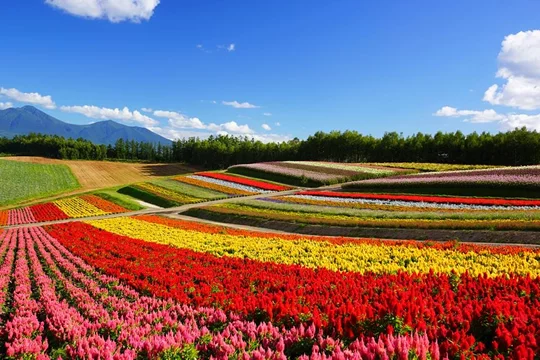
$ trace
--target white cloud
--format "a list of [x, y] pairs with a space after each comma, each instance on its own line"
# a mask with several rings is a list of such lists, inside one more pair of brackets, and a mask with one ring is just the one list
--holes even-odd
[[141, 111], [149, 113], [152, 113], [153, 111], [153, 109], [151, 108], [147, 108], [143, 107], [142, 109], [141, 107]]
[[232, 43], [227, 46], [227, 51], [231, 52], [236, 50], [236, 47], [234, 43]]
[[57, 8], [61, 9], [73, 15], [79, 16], [92, 19], [107, 19], [112, 22], [119, 22], [128, 20], [134, 22], [139, 22], [142, 20], [149, 20], [152, 16], [156, 7], [160, 4], [160, 0], [45, 0], [45, 3]]
[[498, 56], [499, 66], [497, 77], [506, 80], [502, 86], [495, 84], [489, 87], [485, 92], [483, 100], [495, 105], [501, 105], [513, 107], [526, 110], [540, 109], [540, 30], [532, 30], [506, 36], [502, 43], [502, 47]]
[[500, 114], [492, 109], [480, 111], [472, 110], [459, 110], [453, 107], [445, 106], [438, 110], [434, 115], [441, 117], [447, 117], [464, 118], [464, 122], [479, 123], [488, 123], [495, 122], [499, 124], [502, 129], [507, 130], [524, 127], [524, 126], [530, 130], [540, 130], [540, 114], [528, 115], [530, 114], [517, 114], [513, 113], [505, 114]]
[[170, 126], [177, 128], [185, 128], [204, 129], [205, 125], [201, 121], [201, 120], [195, 117], [191, 118], [183, 114], [177, 112], [171, 111], [157, 110], [153, 112], [153, 115], [157, 117], [168, 118]]
[[279, 127], [280, 126], [281, 126], [280, 122], [275, 122], [274, 125]]
[[247, 102], [240, 103], [237, 101], [229, 101], [231, 102], [226, 101], [222, 101], [222, 104], [225, 105], [240, 109], [248, 109], [259, 108], [259, 106], [254, 105]]
[[477, 123], [483, 123], [504, 120], [505, 116], [497, 113], [494, 109], [489, 109], [480, 111], [472, 110], [457, 110], [456, 108], [445, 106], [440, 109], [433, 115], [443, 117], [468, 117], [470, 122]]
[[50, 95], [44, 96], [38, 93], [24, 93], [14, 88], [7, 89], [0, 87], [0, 95], [3, 95], [18, 102], [39, 105], [44, 107], [48, 109], [55, 109], [56, 105], [52, 99]]
[[90, 118], [105, 120], [118, 120], [126, 122], [135, 122], [148, 127], [158, 125], [157, 121], [147, 116], [142, 114], [138, 111], [131, 111], [126, 106], [122, 109], [117, 108], [113, 109], [109, 108], [105, 108], [89, 105], [82, 106], [61, 106], [61, 110], [65, 112], [78, 113]]
[[217, 133], [224, 131], [231, 134], [235, 134], [242, 135], [253, 134], [254, 132], [247, 124], [243, 125], [239, 125], [234, 121], [229, 122], [218, 125], [212, 123], [207, 126], [208, 129], [216, 132]]
[[263, 115], [268, 117], [272, 116], [272, 113], [266, 112], [264, 113], [263, 114]]
[[169, 127], [164, 128], [160, 127], [149, 127], [148, 129], [170, 140], [186, 139], [189, 138], [194, 137], [202, 139], [205, 139], [214, 134], [211, 132], [204, 132], [184, 130], [180, 130]]
[[10, 102], [0, 102], [0, 110], [4, 110], [10, 108], [14, 107], [12, 106], [14, 105]]
[[267, 131], [270, 131], [271, 129], [271, 127], [267, 124], [262, 124], [262, 128]]

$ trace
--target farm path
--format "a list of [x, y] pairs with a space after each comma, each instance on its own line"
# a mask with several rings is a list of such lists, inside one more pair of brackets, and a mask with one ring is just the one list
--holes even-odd
[[[300, 235], [302, 234], [259, 227], [217, 222], [178, 214], [191, 209], [212, 205], [235, 202], [245, 200], [291, 195], [306, 189], [302, 188], [295, 188], [297, 189], [277, 192], [235, 197], [182, 205], [177, 207], [162, 209], [153, 208], [136, 211], [81, 218], [76, 218], [61, 220], [28, 224], [0, 227], [0, 229], [20, 228], [58, 224], [90, 220], [95, 220], [144, 215], [162, 215], [170, 218], [202, 223], [232, 228], [236, 229], [253, 231], [270, 234], [277, 234]], [[514, 246], [523, 247], [540, 248], [540, 245], [525, 244], [517, 243], [501, 243], [473, 242], [478, 245], [495, 246]], [[337, 185], [330, 185], [317, 188], [319, 190], [330, 190], [339, 188], [342, 184]], [[400, 241], [395, 239], [379, 239], [385, 241]], [[322, 235], [317, 237], [327, 237], [331, 238], [336, 236], [326, 236]]]
[[244, 200], [253, 199], [264, 198], [287, 195], [291, 195], [302, 189], [293, 189], [284, 191], [243, 196], [206, 201], [195, 203], [182, 205], [177, 207], [158, 209], [147, 209], [129, 212], [120, 213], [89, 217], [67, 219], [27, 224], [6, 226], [1, 228], [7, 229], [14, 228], [19, 228], [48, 225], [65, 223], [89, 220], [95, 220], [106, 219], [130, 216], [145, 215], [159, 215], [176, 214], [195, 208], [212, 205], [227, 203]]

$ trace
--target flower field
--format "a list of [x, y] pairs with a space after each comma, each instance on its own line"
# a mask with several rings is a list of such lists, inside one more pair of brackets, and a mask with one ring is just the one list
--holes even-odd
[[454, 171], [467, 170], [473, 170], [488, 169], [498, 167], [493, 165], [476, 165], [454, 164], [427, 163], [404, 163], [368, 163], [365, 165], [389, 167], [392, 168], [411, 169], [426, 172]]
[[292, 188], [263, 181], [251, 179], [233, 175], [214, 172], [202, 172], [191, 175], [176, 177], [175, 180], [184, 183], [220, 192], [228, 195], [229, 196], [240, 196], [249, 195], [279, 191], [291, 190]]
[[429, 188], [443, 190], [448, 188], [461, 189], [471, 189], [478, 192], [478, 189], [515, 190], [522, 190], [526, 197], [535, 195], [530, 190], [540, 190], [540, 166], [525, 166], [523, 167], [512, 167], [492, 169], [441, 172], [412, 175], [401, 175], [390, 178], [378, 179], [372, 179], [350, 183], [343, 186], [347, 189], [392, 189], [402, 191], [407, 191], [407, 189], [424, 189]]
[[22, 225], [27, 224], [76, 218], [97, 216], [115, 213], [122, 213], [128, 211], [122, 207], [95, 195], [80, 195], [82, 196], [63, 199], [48, 203], [34, 205], [22, 208], [0, 211], [0, 226]]
[[[20, 274], [11, 274], [16, 279], [38, 273], [38, 282], [20, 282], [32, 287], [52, 286], [52, 291], [38, 292], [55, 300], [74, 299], [64, 304], [73, 315], [55, 321], [70, 321], [78, 332], [63, 333], [65, 326], [49, 332], [54, 314], [48, 312], [50, 300], [23, 305], [32, 310], [23, 313], [31, 319], [42, 305], [47, 316], [36, 318], [32, 329], [17, 335], [33, 345], [30, 349], [48, 356], [59, 341], [68, 354], [82, 354], [89, 348], [104, 355], [106, 351], [129, 358], [142, 355], [151, 358], [171, 358], [164, 355], [177, 354], [174, 358], [333, 359], [399, 359], [488, 358], [533, 359], [540, 350], [540, 254], [537, 250], [515, 247], [492, 247], [446, 243], [394, 242], [368, 239], [328, 238], [258, 233], [151, 216], [52, 225], [4, 233], [1, 252], [7, 253], [0, 275], [8, 273], [14, 260], [22, 263]], [[17, 317], [14, 305], [8, 308], [8, 319]], [[21, 293], [30, 298], [28, 290], [21, 284]], [[145, 322], [157, 321], [158, 326], [143, 326]], [[74, 325], [84, 320], [84, 329]], [[115, 312], [115, 306], [122, 305], [122, 311]]]
[[[403, 358], [413, 354], [419, 357], [441, 358], [438, 344], [430, 342], [427, 334], [397, 335], [370, 337], [345, 344], [340, 340], [329, 337], [315, 326], [293, 325], [286, 328], [262, 321], [254, 322], [234, 313], [211, 307], [195, 307], [169, 299], [162, 299], [144, 295], [130, 287], [121, 284], [117, 278], [103, 274], [70, 252], [56, 239], [38, 227], [8, 230], [0, 235], [0, 304], [4, 321], [0, 333], [2, 344], [0, 354], [3, 358], [22, 359], [208, 359], [251, 358], [255, 359], [297, 357], [304, 359], [365, 358], [381, 354]], [[72, 233], [73, 237], [84, 234]], [[93, 251], [86, 246], [84, 251]]]
[[405, 172], [407, 170], [376, 166], [372, 166], [361, 164], [346, 164], [327, 162], [293, 161], [285, 161], [281, 162], [274, 162], [237, 165], [229, 168], [228, 172], [241, 174], [245, 175], [294, 185], [309, 186], [317, 186], [331, 184], [335, 184], [347, 181], [383, 177]]

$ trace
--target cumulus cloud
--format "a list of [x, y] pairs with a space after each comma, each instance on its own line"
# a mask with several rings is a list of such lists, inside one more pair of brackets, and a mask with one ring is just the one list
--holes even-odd
[[236, 50], [236, 45], [233, 43], [229, 44], [227, 47], [227, 51], [231, 52]]
[[124, 107], [123, 109], [116, 108], [114, 109], [94, 106], [92, 105], [85, 105], [81, 106], [61, 106], [60, 109], [65, 112], [78, 113], [90, 118], [105, 120], [117, 120], [125, 122], [135, 122], [147, 127], [159, 125], [157, 121], [147, 116], [142, 114], [138, 111], [130, 111], [128, 107]]
[[9, 98], [22, 103], [32, 104], [42, 106], [48, 109], [55, 109], [56, 105], [52, 99], [49, 95], [45, 96], [35, 92], [33, 93], [25, 93], [13, 88], [7, 89], [0, 86], [0, 95], [3, 95]]
[[501, 114], [498, 114], [495, 110], [491, 109], [479, 111], [473, 110], [458, 110], [455, 108], [449, 106], [445, 106], [440, 109], [433, 115], [443, 117], [467, 117], [469, 122], [478, 123], [485, 123], [503, 120], [505, 116]]
[[240, 103], [237, 101], [222, 101], [223, 106], [224, 105], [233, 107], [239, 109], [249, 109], [258, 108], [260, 107], [255, 105], [247, 102]]
[[275, 122], [274, 125], [279, 127], [280, 126], [281, 126], [280, 122]]
[[502, 47], [498, 56], [499, 64], [499, 68], [496, 76], [506, 81], [503, 85], [493, 84], [485, 91], [483, 100], [495, 105], [501, 105], [508, 106], [525, 110], [531, 110], [540, 109], [540, 30], [533, 30], [531, 31], [524, 31], [506, 36], [502, 43]]
[[270, 131], [271, 129], [271, 127], [267, 124], [262, 124], [262, 128], [267, 131]]
[[152, 16], [156, 7], [160, 4], [160, 0], [45, 0], [45, 3], [51, 6], [62, 10], [70, 14], [91, 19], [106, 19], [114, 23], [125, 21], [139, 22], [143, 20], [149, 20]]
[[242, 135], [253, 134], [254, 132], [247, 124], [243, 125], [238, 125], [235, 121], [231, 121], [226, 123], [220, 124], [219, 125], [212, 123], [207, 126], [208, 129], [214, 131], [219, 134], [221, 132], [225, 132], [229, 134]]
[[461, 118], [466, 122], [477, 123], [490, 123], [494, 122], [499, 124], [502, 129], [507, 130], [518, 128], [525, 127], [531, 130], [540, 130], [540, 114], [536, 114], [532, 115], [528, 114], [514, 114], [516, 113], [501, 114], [492, 109], [479, 111], [475, 110], [461, 110], [448, 106], [444, 106], [435, 113], [434, 116]]
[[183, 114], [177, 112], [171, 111], [157, 110], [153, 112], [154, 116], [158, 117], [167, 118], [169, 122], [170, 126], [177, 128], [185, 128], [204, 129], [205, 125], [198, 118], [194, 117], [189, 117]]
[[147, 108], [143, 107], [142, 109], [141, 107], [141, 111], [149, 113], [152, 113], [153, 111], [153, 109], [151, 108]]
[[186, 139], [191, 138], [196, 138], [205, 139], [214, 134], [211, 132], [207, 132], [191, 131], [183, 129], [182, 130], [176, 129], [169, 127], [161, 128], [163, 127], [148, 127], [148, 129], [170, 140]]
[[14, 107], [12, 106], [14, 105], [10, 102], [0, 102], [0, 110], [4, 110], [10, 108]]
[[209, 123], [211, 124], [204, 124], [199, 118], [193, 117], [189, 117], [181, 113], [172, 111], [156, 110], [152, 114], [157, 117], [167, 118], [169, 121], [169, 126], [173, 129], [190, 129], [207, 130], [215, 133], [226, 132], [230, 134], [243, 135], [255, 133], [247, 124], [241, 125], [233, 121], [228, 122], [221, 124]]
[[272, 113], [266, 112], [264, 113], [263, 114], [263, 115], [268, 117], [272, 116]]

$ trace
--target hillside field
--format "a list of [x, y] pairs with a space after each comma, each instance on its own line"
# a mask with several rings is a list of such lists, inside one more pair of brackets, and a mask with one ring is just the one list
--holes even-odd
[[82, 160], [61, 160], [38, 157], [29, 157], [21, 156], [19, 157], [5, 157], [3, 159], [26, 163], [39, 164], [61, 164], [69, 167], [81, 185], [82, 190], [90, 190], [103, 188], [144, 181], [163, 176], [170, 176], [193, 172], [195, 168], [178, 163], [168, 164], [158, 164], [136, 163], [117, 162]]
[[[0, 332], [0, 359], [79, 359], [96, 357], [126, 359], [280, 359], [308, 360], [413, 359], [537, 359], [540, 350], [540, 199], [534, 194], [540, 186], [540, 166], [494, 168], [407, 163], [382, 165], [282, 162], [245, 174], [224, 171], [176, 172], [187, 167], [113, 163], [101, 163], [103, 173], [94, 176], [95, 187], [101, 176], [103, 184], [129, 180], [129, 184], [74, 194], [42, 203], [0, 211], [0, 324], [10, 331]], [[297, 178], [301, 184], [308, 178], [340, 183], [311, 189], [290, 186]], [[86, 161], [71, 163], [81, 176], [101, 167]], [[123, 177], [113, 178], [114, 168], [125, 170]], [[137, 203], [157, 206], [138, 211]], [[3, 161], [18, 166], [43, 165]], [[277, 178], [290, 181], [288, 185], [276, 182]]]
[[42, 164], [18, 162], [9, 161], [0, 159], [0, 206], [7, 205], [33, 198], [37, 198], [54, 195], [76, 189], [80, 186], [77, 180], [72, 173], [68, 166], [59, 164]]

